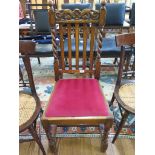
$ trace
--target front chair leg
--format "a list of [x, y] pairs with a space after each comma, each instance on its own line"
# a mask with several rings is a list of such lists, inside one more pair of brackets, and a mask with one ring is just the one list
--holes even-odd
[[42, 122], [43, 124], [44, 129], [46, 133], [46, 135], [48, 139], [49, 143], [49, 147], [53, 153], [56, 153], [57, 151], [57, 147], [58, 149], [57, 145], [58, 146], [56, 135], [56, 131], [57, 127], [56, 125], [49, 125], [48, 123], [44, 122]]
[[56, 134], [57, 126], [55, 125], [51, 125], [50, 128], [50, 133], [49, 146], [52, 152], [55, 153], [57, 152], [57, 147], [58, 149], [57, 144], [58, 146], [57, 141]]
[[110, 128], [105, 125], [102, 125], [102, 130], [100, 126], [101, 136], [101, 150], [102, 152], [106, 152], [106, 151], [108, 147], [108, 136]]
[[33, 125], [29, 127], [29, 130], [31, 134], [39, 146], [43, 154], [44, 155], [46, 155], [46, 153], [41, 142], [41, 141], [38, 136], [36, 131], [33, 127]]

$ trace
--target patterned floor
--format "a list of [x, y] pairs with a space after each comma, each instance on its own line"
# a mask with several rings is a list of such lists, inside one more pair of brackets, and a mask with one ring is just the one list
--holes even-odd
[[[46, 106], [50, 95], [53, 90], [55, 82], [54, 80], [53, 63], [53, 58], [41, 58], [41, 64], [38, 64], [38, 62], [36, 58], [32, 58], [31, 61], [34, 79], [35, 84], [38, 96], [39, 96], [43, 110]], [[101, 72], [101, 76], [100, 81], [99, 81], [106, 97], [107, 101], [110, 101], [113, 93], [117, 76], [117, 68], [111, 67], [102, 67]], [[91, 137], [93, 136], [98, 137], [100, 136], [99, 131], [97, 127], [65, 127], [61, 128], [61, 127], [57, 129], [57, 137]], [[135, 121], [134, 116], [130, 115], [119, 137], [132, 138], [134, 138], [135, 128]], [[110, 131], [110, 135], [108, 136], [112, 136], [115, 134], [116, 126], [120, 120], [121, 117], [120, 114], [116, 101], [111, 109], [113, 112], [115, 117], [115, 121], [113, 127]], [[37, 126], [38, 132], [42, 134], [40, 135], [45, 135], [44, 131], [40, 123], [40, 119], [38, 119], [38, 123]], [[104, 59], [103, 61], [102, 59], [102, 64], [109, 64], [113, 63], [113, 59]], [[20, 65], [22, 69], [24, 74], [24, 78], [27, 79], [27, 77], [22, 60], [20, 60]], [[26, 131], [19, 136], [24, 137], [29, 137], [26, 135], [29, 135], [27, 131]], [[73, 77], [73, 75], [70, 75], [72, 76], [66, 74], [64, 77], [66, 78], [69, 77]], [[24, 88], [24, 91], [30, 91], [30, 89], [28, 88]]]

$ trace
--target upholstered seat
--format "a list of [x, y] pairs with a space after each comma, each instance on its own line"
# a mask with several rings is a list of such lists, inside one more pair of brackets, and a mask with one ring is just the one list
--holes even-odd
[[[100, 55], [101, 53], [101, 57], [113, 57], [117, 55], [119, 58], [120, 54], [121, 48], [116, 46], [116, 44], [115, 37], [105, 37], [107, 38], [103, 38], [101, 51]], [[64, 42], [64, 50], [66, 57], [68, 54], [68, 39], [65, 39]], [[81, 55], [83, 51], [83, 39], [79, 39], [79, 51]], [[72, 54], [75, 55], [76, 48], [75, 45], [75, 39], [72, 39]], [[90, 49], [90, 41], [88, 38], [87, 43], [87, 45], [86, 50], [88, 55], [89, 55]], [[94, 47], [94, 51], [98, 50], [97, 49], [97, 42], [96, 40]], [[131, 49], [130, 48], [125, 50], [127, 54], [128, 53], [131, 53]], [[59, 54], [58, 52], [59, 55], [61, 51], [59, 46], [58, 50]]]
[[95, 79], [64, 79], [58, 81], [55, 87], [55, 89], [49, 101], [49, 102], [45, 115], [47, 117], [71, 117], [90, 116], [109, 116], [110, 114], [108, 110], [108, 105], [103, 94], [99, 85], [99, 82]]

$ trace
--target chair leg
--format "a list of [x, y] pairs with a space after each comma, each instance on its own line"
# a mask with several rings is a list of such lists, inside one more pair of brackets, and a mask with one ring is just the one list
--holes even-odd
[[123, 126], [124, 125], [127, 118], [129, 114], [126, 110], [125, 113], [123, 115], [120, 123], [117, 131], [112, 141], [112, 143], [114, 143], [118, 136]]
[[38, 61], [38, 64], [41, 64], [40, 59], [41, 58], [37, 57]]
[[57, 153], [57, 147], [58, 149], [57, 145], [58, 146], [56, 135], [57, 126], [55, 125], [49, 125], [51, 126], [46, 125], [46, 128], [44, 125], [44, 127], [46, 134], [47, 137], [49, 142], [49, 146], [50, 148], [53, 153]]
[[29, 129], [30, 132], [35, 140], [39, 146], [43, 154], [44, 155], [46, 155], [46, 153], [41, 142], [41, 141], [38, 136], [36, 130], [32, 127], [34, 126], [30, 126]]
[[115, 99], [115, 97], [114, 92], [110, 103], [109, 106], [110, 108], [112, 106]]
[[115, 58], [113, 64], [116, 64], [117, 60], [117, 58]]
[[125, 75], [127, 78], [127, 72], [128, 74], [129, 67], [131, 56], [129, 56], [131, 55], [127, 56], [125, 67]]
[[[103, 125], [103, 129], [101, 130], [101, 150], [102, 152], [106, 152], [106, 151], [108, 147], [108, 136], [110, 128], [105, 125]], [[103, 130], [103, 133], [102, 131]]]

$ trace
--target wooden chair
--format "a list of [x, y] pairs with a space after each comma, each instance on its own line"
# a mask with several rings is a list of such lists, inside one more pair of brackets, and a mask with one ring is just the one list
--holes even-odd
[[[50, 97], [49, 102], [45, 111], [42, 117], [42, 123], [49, 141], [49, 145], [53, 153], [57, 151], [57, 145], [56, 130], [58, 126], [77, 126], [81, 125], [96, 126], [104, 125], [103, 129], [101, 128], [101, 135], [102, 139], [101, 144], [101, 149], [104, 153], [108, 146], [108, 134], [109, 130], [112, 126], [113, 121], [113, 117], [109, 109], [108, 105], [100, 87], [98, 80], [100, 77], [100, 49], [102, 45], [102, 34], [101, 36], [102, 29], [105, 23], [105, 19], [106, 11], [103, 2], [102, 7], [100, 11], [85, 9], [81, 11], [79, 9], [71, 10], [58, 10], [54, 11], [53, 6], [49, 11], [49, 20], [51, 27], [52, 36], [52, 40], [54, 59], [54, 68], [56, 84], [53, 92]], [[60, 79], [63, 77], [63, 73], [80, 73], [85, 75], [89, 73], [90, 77], [94, 76], [95, 78], [65, 79]], [[68, 56], [69, 64], [66, 66], [64, 55], [64, 40], [63, 35], [66, 31], [68, 35]], [[79, 57], [79, 25], [81, 25], [83, 30], [83, 53], [82, 58]], [[60, 41], [61, 54], [59, 58], [57, 51], [57, 46], [55, 37], [56, 33], [55, 25], [59, 23]], [[75, 67], [73, 64], [72, 45], [71, 34], [75, 34], [75, 45], [76, 49], [75, 56]], [[98, 45], [96, 55], [96, 60], [94, 61], [95, 50], [94, 43], [97, 35], [98, 41]], [[88, 38], [90, 38], [90, 54], [88, 55], [86, 54], [86, 50]], [[86, 60], [89, 56], [89, 67], [86, 67]], [[79, 63], [79, 60], [81, 60], [82, 64]], [[88, 23], [91, 26], [87, 26]], [[99, 33], [96, 32], [99, 31]]]
[[[31, 93], [26, 92], [22, 91], [19, 92], [19, 133], [20, 133], [28, 129], [32, 136], [39, 146], [43, 154], [44, 155], [46, 155], [46, 153], [44, 149], [40, 139], [37, 134], [36, 127], [36, 121], [42, 109], [41, 108], [40, 102], [38, 97], [36, 91], [33, 79], [32, 71], [30, 61], [28, 54], [31, 53], [33, 53], [35, 47], [35, 43], [34, 43], [30, 41], [24, 42], [26, 41], [20, 41], [19, 44], [19, 52], [21, 53], [20, 57], [22, 58], [27, 72], [31, 90]], [[20, 140], [20, 142], [23, 142], [23, 140]]]
[[135, 33], [127, 33], [129, 34], [125, 34], [117, 35], [116, 38], [116, 43], [119, 48], [121, 45], [121, 54], [119, 67], [118, 76], [115, 89], [111, 102], [110, 106], [112, 105], [115, 99], [118, 103], [122, 118], [117, 131], [115, 135], [113, 141], [112, 139], [112, 143], [114, 143], [120, 132], [129, 114], [135, 114], [135, 100], [134, 102], [135, 96], [135, 85], [134, 80], [122, 80], [123, 68], [124, 62], [125, 48], [128, 48], [129, 46], [134, 47], [135, 41]]

